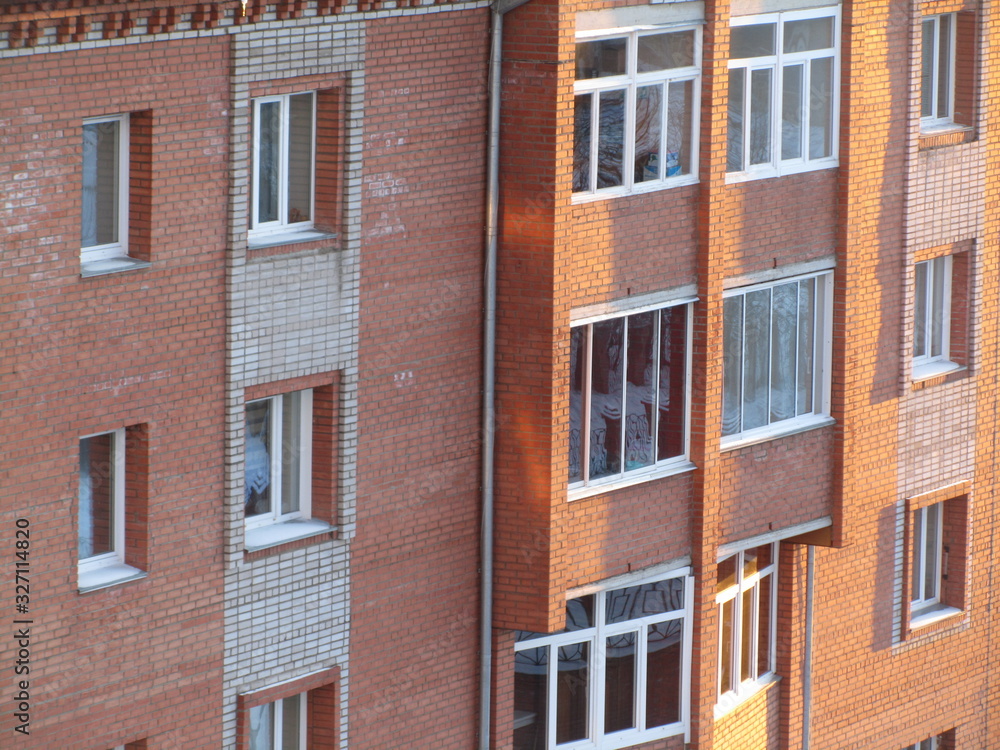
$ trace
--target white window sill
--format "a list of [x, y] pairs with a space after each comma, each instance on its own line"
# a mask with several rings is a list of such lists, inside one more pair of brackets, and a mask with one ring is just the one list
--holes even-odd
[[928, 609], [912, 616], [910, 622], [910, 629], [911, 631], [937, 623], [962, 612], [963, 611], [953, 607], [939, 605]]
[[912, 371], [912, 381], [920, 381], [929, 379], [961, 369], [962, 366], [948, 360], [940, 360], [914, 365]]
[[623, 476], [599, 480], [587, 485], [570, 488], [567, 495], [567, 501], [573, 501], [617, 490], [634, 485], [670, 476], [695, 470], [697, 467], [690, 461], [684, 459], [679, 461], [662, 465], [655, 465], [646, 469], [635, 470], [627, 473]]
[[779, 681], [780, 677], [773, 672], [753, 682], [746, 682], [741, 685], [739, 693], [730, 691], [721, 696], [714, 708], [714, 719], [718, 720], [744, 703], [770, 685]]
[[85, 258], [81, 258], [81, 277], [85, 278], [114, 273], [143, 269], [151, 266], [151, 262], [123, 256], [89, 260]]
[[147, 577], [148, 573], [123, 563], [115, 563], [78, 572], [78, 592], [84, 593]]
[[923, 136], [945, 134], [951, 132], [960, 132], [972, 130], [971, 126], [956, 123], [950, 120], [934, 121], [922, 121], [920, 127], [920, 135]]
[[279, 232], [258, 235], [248, 234], [248, 249], [257, 249], [335, 238], [337, 234], [314, 229]]
[[835, 424], [835, 419], [826, 415], [806, 415], [751, 430], [738, 435], [723, 437], [720, 446], [720, 451], [725, 452], [784, 437], [824, 427]]
[[247, 551], [255, 551], [320, 534], [330, 531], [333, 527], [329, 524], [322, 521], [310, 519], [298, 519], [245, 530], [245, 547]]
[[652, 181], [635, 185], [630, 189], [624, 187], [604, 188], [594, 192], [588, 192], [582, 191], [573, 193], [571, 199], [572, 204], [588, 203], [599, 200], [622, 197], [639, 195], [666, 190], [673, 188], [698, 184], [698, 174], [691, 174], [670, 178], [660, 181]]
[[832, 157], [813, 161], [792, 163], [783, 163], [778, 169], [771, 166], [760, 166], [754, 169], [741, 171], [727, 172], [726, 177], [726, 184], [736, 184], [749, 181], [781, 177], [810, 172], [836, 168], [840, 165], [838, 158]]

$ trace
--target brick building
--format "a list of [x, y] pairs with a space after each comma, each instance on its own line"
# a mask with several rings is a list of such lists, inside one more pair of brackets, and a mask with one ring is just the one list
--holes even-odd
[[998, 331], [998, 69], [992, 4], [955, 1], [830, 3], [826, 0], [602, 0], [178, 2], [0, 3], [0, 515], [11, 573], [5, 602], [0, 747], [95, 750], [382, 748], [533, 750], [989, 749], [1000, 747], [992, 551], [1000, 542], [995, 512]]

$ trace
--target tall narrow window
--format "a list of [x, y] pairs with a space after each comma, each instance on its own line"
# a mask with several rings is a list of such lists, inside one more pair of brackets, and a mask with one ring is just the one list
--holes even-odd
[[553, 750], [568, 743], [584, 743], [595, 750], [610, 750], [683, 733], [688, 720], [688, 668], [690, 653], [691, 578], [679, 570], [669, 577], [588, 595], [567, 601], [567, 628], [553, 636], [519, 632], [515, 651], [514, 700], [514, 750]]
[[312, 390], [305, 390], [249, 402], [246, 407], [245, 454], [245, 515], [248, 529], [285, 520], [309, 517], [312, 479]]
[[124, 535], [125, 475], [124, 429], [80, 439], [79, 448], [78, 555], [80, 571], [84, 571], [105, 565], [124, 562]]
[[748, 549], [719, 562], [717, 570], [717, 603], [719, 614], [718, 697], [738, 700], [753, 690], [754, 686], [774, 669], [775, 619], [776, 605], [776, 570], [778, 547], [776, 543]]
[[265, 97], [253, 101], [253, 116], [254, 120], [251, 231], [256, 234], [278, 233], [312, 228], [314, 219], [315, 123], [315, 92]]
[[571, 332], [570, 371], [570, 395], [569, 480], [571, 488], [599, 482], [609, 482], [685, 461], [687, 454], [687, 385], [689, 365], [689, 345], [690, 305], [684, 304], [599, 321], [574, 327]]
[[744, 439], [778, 434], [820, 422], [828, 413], [830, 335], [829, 330], [832, 273], [822, 273], [728, 292], [724, 300], [723, 444]]
[[727, 171], [745, 178], [773, 176], [829, 167], [837, 164], [838, 69], [839, 65], [839, 8], [833, 7], [733, 19], [730, 39]]
[[928, 376], [954, 369], [959, 366], [952, 362], [950, 356], [950, 343], [952, 298], [952, 256], [945, 256], [916, 264], [915, 270], [914, 325], [913, 370], [919, 376]]
[[85, 261], [127, 256], [128, 226], [128, 174], [129, 170], [128, 151], [129, 115], [123, 115], [85, 120], [83, 126], [81, 220], [81, 258]]
[[911, 548], [911, 616], [918, 616], [925, 611], [936, 606], [941, 600], [942, 568], [943, 502], [914, 511], [913, 536]]
[[922, 21], [921, 48], [921, 125], [922, 129], [953, 125], [955, 93], [955, 63], [956, 13], [949, 13], [926, 18]]
[[692, 182], [696, 177], [696, 133], [701, 53], [701, 27], [632, 31], [604, 38], [580, 37], [576, 46], [575, 125], [573, 192], [577, 194], [619, 194]]
[[250, 708], [250, 727], [249, 750], [306, 750], [307, 726], [307, 695], [303, 693], [262, 705]]

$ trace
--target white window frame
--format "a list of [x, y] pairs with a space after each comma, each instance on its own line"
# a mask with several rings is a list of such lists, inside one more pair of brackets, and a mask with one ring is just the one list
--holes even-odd
[[[579, 499], [613, 487], [621, 487], [694, 468], [690, 461], [691, 380], [694, 308], [693, 299], [687, 298], [667, 304], [661, 303], [641, 306], [627, 311], [597, 316], [574, 322], [572, 329], [586, 328], [582, 354], [584, 358], [582, 365], [584, 376], [580, 409], [581, 419], [581, 480], [569, 483], [568, 500]], [[590, 464], [590, 430], [592, 389], [593, 324], [618, 318], [624, 320], [623, 357], [623, 368], [627, 368], [628, 334], [627, 320], [629, 316], [650, 312], [659, 313], [666, 309], [686, 307], [684, 373], [683, 451], [680, 455], [653, 462], [650, 466], [629, 470], [625, 468], [625, 429], [620, 430], [620, 458], [622, 467], [620, 472], [592, 480], [589, 476]], [[627, 377], [622, 377], [622, 405], [627, 404]], [[657, 452], [658, 429], [655, 424], [651, 428], [654, 436], [653, 457]], [[659, 394], [659, 368], [654, 368], [655, 385], [652, 391]], [[657, 336], [657, 346], [662, 340], [662, 336]], [[662, 318], [657, 314], [657, 327]], [[659, 417], [659, 408], [652, 411]]]
[[[81, 261], [87, 262], [128, 256], [129, 208], [129, 140], [130, 118], [128, 113], [118, 115], [83, 119], [83, 126], [98, 125], [105, 123], [115, 123], [118, 130], [117, 165], [116, 173], [117, 191], [117, 226], [118, 240], [114, 242], [83, 246], [81, 236]], [[84, 188], [81, 181], [81, 225], [83, 221], [83, 194]], [[81, 157], [86, 160], [86, 152]], [[82, 173], [86, 170], [85, 164]]]
[[[751, 16], [731, 17], [730, 26], [735, 27], [771, 23], [775, 24], [775, 54], [761, 57], [732, 59], [728, 61], [728, 70], [743, 69], [747, 71], [744, 89], [743, 130], [743, 169], [727, 171], [726, 182], [731, 183], [838, 167], [841, 42], [841, 5], [824, 7]], [[831, 109], [831, 153], [827, 157], [809, 158], [810, 108], [808, 73], [804, 72], [801, 113], [802, 123], [802, 156], [789, 159], [781, 158], [783, 97], [782, 72], [786, 66], [801, 64], [811, 71], [811, 61], [833, 57], [833, 71]], [[756, 70], [770, 70], [772, 85], [770, 116], [771, 159], [768, 163], [748, 165], [750, 150], [750, 73]], [[833, 47], [790, 53], [783, 53], [784, 27], [787, 22], [833, 17]]]
[[[253, 99], [252, 104], [253, 115], [251, 189], [249, 239], [257, 239], [298, 232], [313, 229], [315, 222], [316, 184], [316, 141], [317, 91], [303, 91], [289, 94], [266, 96]], [[288, 175], [291, 97], [310, 93], [312, 97], [312, 131], [310, 189], [310, 220], [292, 223], [288, 221]], [[281, 135], [278, 184], [279, 191], [278, 220], [264, 222], [258, 220], [259, 209], [258, 194], [260, 171], [260, 106], [269, 103], [279, 103], [281, 116]]]
[[[683, 735], [689, 740], [691, 655], [694, 596], [694, 579], [688, 566], [663, 574], [639, 577], [626, 583], [618, 582], [597, 587], [585, 595], [594, 594], [594, 623], [593, 627], [520, 640], [515, 645], [515, 653], [548, 646], [546, 750], [614, 750], [671, 736]], [[604, 735], [605, 677], [606, 664], [604, 658], [606, 637], [633, 632], [643, 635], [648, 626], [674, 620], [682, 620], [682, 639], [680, 682], [680, 721], [651, 729], [633, 728]], [[568, 646], [585, 642], [589, 644], [589, 654], [587, 739], [556, 744], [556, 729], [558, 650], [560, 646]], [[607, 592], [639, 585], [664, 581], [681, 577], [684, 582], [684, 608], [612, 624], [605, 624], [605, 596]], [[646, 672], [645, 662], [646, 648], [644, 637], [637, 637], [635, 682], [634, 686], [636, 725], [644, 724]], [[578, 597], [568, 595], [567, 600]]]
[[[615, 196], [654, 191], [698, 182], [698, 141], [700, 114], [702, 43], [702, 23], [687, 23], [670, 24], [617, 29], [613, 30], [580, 32], [576, 38], [577, 43], [623, 38], [627, 40], [626, 73], [622, 75], [579, 80], [574, 81], [574, 95], [594, 94], [591, 100], [591, 119], [590, 168], [589, 189], [572, 193], [572, 201], [576, 203]], [[690, 158], [690, 173], [686, 174], [634, 183], [635, 123], [637, 89], [644, 86], [692, 81], [691, 109]], [[625, 90], [625, 141], [622, 157], [623, 185], [597, 189], [597, 161], [599, 141], [599, 104], [600, 92]], [[694, 64], [690, 66], [643, 73], [637, 73], [637, 60], [638, 38], [642, 36], [691, 30], [695, 33]], [[667, 121], [668, 123], [667, 98], [664, 96], [660, 138], [660, 154], [666, 154]]]
[[[771, 549], [771, 563], [749, 576], [744, 577], [744, 550], [723, 558], [719, 562], [735, 557], [735, 583], [717, 594], [715, 599], [718, 615], [717, 644], [718, 661], [716, 675], [717, 714], [724, 713], [741, 702], [773, 680], [776, 661], [776, 633], [778, 586], [778, 568], [779, 542], [767, 544]], [[751, 676], [747, 679], [738, 681], [735, 689], [722, 689], [723, 663], [728, 663], [731, 675], [739, 675], [744, 645], [742, 641], [743, 621], [747, 614], [743, 610], [743, 596], [744, 592], [751, 592], [752, 602], [750, 616], [749, 644], [751, 649], [749, 659]], [[763, 584], [770, 587], [770, 601], [767, 668], [763, 673], [759, 672], [757, 651], [759, 639], [760, 592]], [[731, 628], [731, 650], [729, 654], [723, 653], [724, 605], [733, 602], [733, 620]]]
[[[952, 281], [953, 257], [949, 255], [914, 264], [914, 303], [913, 334], [914, 340], [912, 366], [913, 374], [916, 379], [931, 377], [957, 369], [959, 365], [950, 360], [950, 338], [952, 318]], [[920, 306], [917, 301], [923, 299], [924, 334], [923, 341], [918, 341], [918, 329], [917, 322]], [[940, 314], [940, 341], [935, 341], [933, 322], [935, 314]], [[941, 282], [941, 298], [935, 301], [933, 292], [935, 281], [940, 278]], [[923, 290], [919, 287], [917, 270], [922, 267], [926, 268]], [[932, 354], [936, 345], [939, 350], [939, 354]], [[922, 347], [923, 354], [917, 354], [918, 347]]]
[[[743, 331], [740, 338], [741, 353], [740, 360], [740, 385], [739, 402], [741, 431], [721, 437], [721, 446], [724, 450], [822, 426], [832, 424], [833, 420], [830, 416], [833, 301], [833, 270], [823, 271], [779, 279], [759, 284], [727, 290], [724, 294], [724, 299], [746, 295], [750, 293], [812, 278], [816, 279], [813, 316], [813, 373], [812, 390], [813, 410], [781, 421], [770, 421], [765, 425], [743, 430], [745, 365], [746, 317], [744, 312], [742, 319]], [[769, 400], [770, 404], [770, 374], [768, 378]], [[768, 354], [769, 370], [772, 357]], [[773, 299], [770, 311], [773, 317]]]
[[[299, 728], [299, 738], [298, 747], [293, 750], [307, 750], [308, 724], [308, 693], [304, 692], [299, 694], [285, 698], [278, 699], [272, 702], [254, 706], [249, 709], [251, 725], [251, 735], [248, 739], [248, 749], [253, 750], [283, 750], [282, 739], [284, 716], [283, 705], [285, 701], [294, 698], [298, 698], [299, 704], [298, 718]], [[254, 713], [263, 710], [270, 710], [272, 719], [271, 734], [270, 740], [267, 746], [261, 749], [259, 745], [254, 745], [254, 739], [252, 735], [252, 718]]]
[[942, 747], [941, 742], [941, 735], [936, 735], [904, 748], [904, 750], [938, 750]]
[[[910, 606], [911, 618], [918, 618], [923, 614], [936, 609], [941, 605], [941, 592], [944, 557], [943, 552], [943, 531], [945, 511], [945, 503], [941, 502], [913, 511], [914, 537], [911, 541], [910, 557], [911, 565], [911, 577]], [[928, 539], [928, 519], [931, 515], [935, 517], [934, 539]], [[931, 586], [927, 585], [928, 564], [934, 567]], [[929, 542], [934, 553], [929, 557], [927, 553]]]
[[[78, 574], [83, 576], [95, 570], [124, 563], [125, 533], [125, 430], [120, 428], [109, 432], [96, 433], [80, 437], [80, 450], [82, 455], [82, 441], [110, 435], [112, 442], [112, 473], [113, 489], [112, 500], [113, 504], [112, 517], [113, 526], [111, 551], [78, 559]], [[79, 524], [83, 518], [78, 505], [77, 519]], [[82, 529], [78, 529], [78, 534], [82, 536]]]
[[[924, 31], [929, 25], [932, 31], [933, 47], [931, 55], [932, 65], [930, 95], [930, 115], [923, 115], [924, 103], [923, 92], [921, 88], [921, 130], [926, 132], [938, 129], [954, 128], [955, 70], [958, 14], [953, 12], [923, 17], [921, 24], [921, 73], [923, 77], [923, 49]], [[943, 19], [948, 19], [950, 27], [947, 31], [949, 39], [949, 49], [946, 61], [942, 59], [940, 44], [940, 27]], [[949, 67], [943, 83], [939, 78], [942, 61]], [[938, 114], [943, 93], [945, 99], [943, 115]], [[945, 92], [940, 91], [942, 84], [947, 88]]]
[[[247, 531], [270, 525], [300, 519], [309, 519], [311, 512], [313, 395], [312, 388], [245, 402], [247, 407], [256, 403], [270, 402], [270, 420], [268, 427], [271, 450], [269, 483], [271, 507], [271, 512], [245, 517]], [[282, 513], [282, 458], [287, 449], [282, 440], [282, 427], [284, 398], [300, 393], [299, 415], [300, 429], [297, 437], [299, 444], [296, 448], [300, 455], [299, 466], [299, 487], [298, 510]], [[246, 437], [246, 424], [244, 419], [245, 441]]]

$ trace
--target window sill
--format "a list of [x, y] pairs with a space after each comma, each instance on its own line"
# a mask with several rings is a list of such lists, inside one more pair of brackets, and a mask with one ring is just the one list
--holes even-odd
[[776, 178], [811, 172], [837, 168], [839, 164], [838, 158], [829, 158], [807, 163], [785, 164], [778, 168], [769, 167], [750, 170], [727, 172], [725, 180], [727, 185], [772, 178]]
[[569, 488], [567, 496], [569, 502], [603, 494], [650, 481], [692, 471], [697, 468], [693, 463], [685, 459], [681, 461], [667, 464], [654, 466], [646, 469], [629, 472], [626, 476], [601, 483], [594, 483], [584, 486]]
[[245, 537], [245, 547], [247, 552], [252, 552], [273, 547], [330, 532], [334, 528], [329, 524], [322, 521], [310, 519], [302, 519], [282, 522], [246, 530]]
[[146, 578], [148, 573], [123, 563], [117, 563], [103, 566], [78, 573], [78, 593], [86, 593], [131, 581]]
[[913, 390], [918, 390], [946, 382], [953, 378], [949, 376], [962, 375], [968, 372], [966, 367], [947, 360], [914, 366], [911, 377]]
[[698, 174], [692, 174], [675, 177], [668, 180], [642, 183], [629, 189], [622, 187], [606, 188], [593, 192], [576, 192], [572, 193], [571, 201], [573, 205], [601, 200], [641, 195], [698, 184]]
[[826, 415], [810, 415], [755, 429], [737, 436], [724, 437], [720, 445], [720, 452], [726, 452], [768, 441], [817, 429], [835, 424], [836, 420]]
[[128, 271], [145, 269], [151, 266], [150, 262], [126, 256], [89, 260], [81, 258], [81, 277], [86, 278]]
[[948, 122], [934, 125], [926, 125], [922, 124], [918, 144], [918, 150], [927, 150], [961, 144], [973, 141], [975, 137], [975, 127]]
[[722, 696], [714, 707], [714, 719], [719, 720], [771, 685], [778, 683], [781, 678], [773, 672], [754, 682], [743, 685], [739, 694], [729, 692]]
[[911, 632], [923, 628], [942, 622], [955, 616], [963, 614], [963, 611], [954, 607], [940, 605], [931, 608], [916, 615], [912, 616], [909, 625]]
[[248, 235], [248, 250], [257, 250], [281, 246], [332, 239], [336, 237], [335, 233], [327, 232], [316, 229], [281, 232], [259, 235]]

